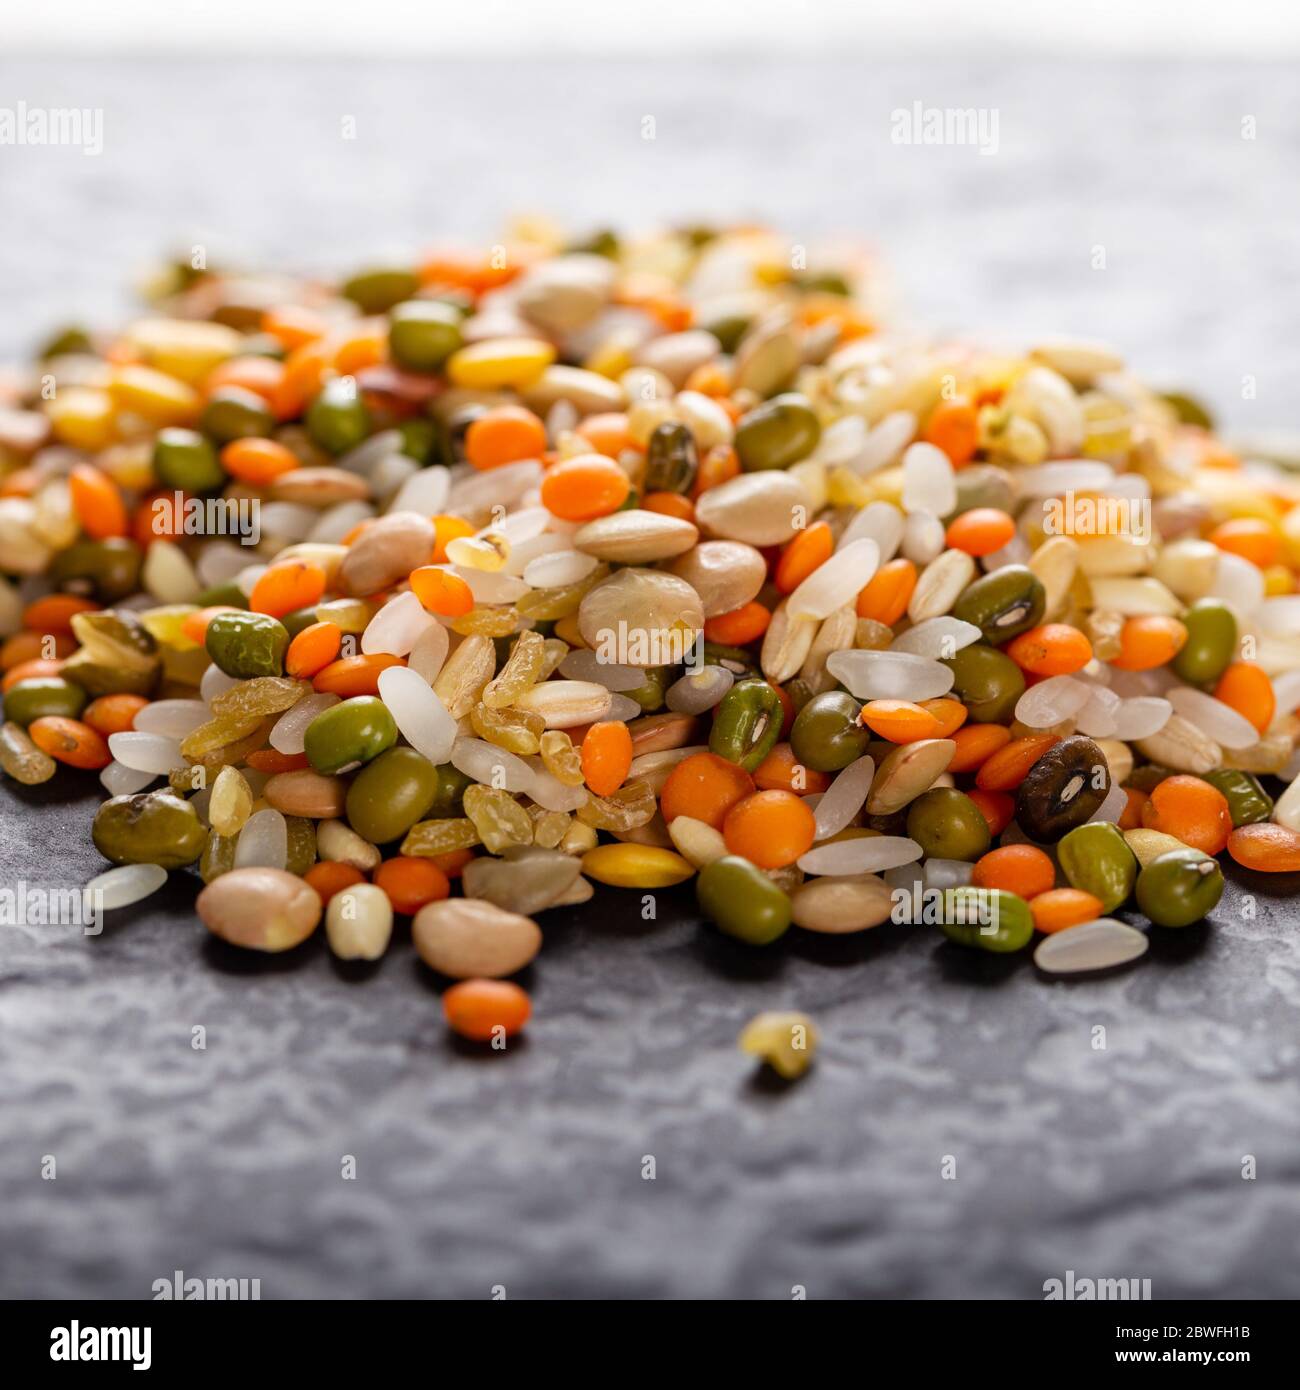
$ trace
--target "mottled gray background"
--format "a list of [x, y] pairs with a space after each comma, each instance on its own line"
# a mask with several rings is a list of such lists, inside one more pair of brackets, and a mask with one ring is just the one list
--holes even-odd
[[[1296, 1087], [1300, 954], [1291, 878], [1234, 887], [1208, 926], [1157, 934], [1149, 960], [1110, 980], [1049, 984], [1028, 961], [977, 957], [902, 927], [835, 942], [796, 932], [769, 952], [747, 951], [699, 925], [687, 889], [659, 895], [659, 922], [641, 922], [636, 897], [603, 894], [593, 909], [545, 916], [546, 950], [529, 974], [536, 1012], [524, 1043], [488, 1057], [447, 1040], [433, 979], [416, 964], [404, 931], [379, 967], [340, 968], [319, 943], [267, 962], [213, 943], [188, 911], [193, 888], [176, 875], [163, 896], [90, 941], [58, 928], [0, 929], [0, 1293], [140, 1297], [169, 1273], [260, 1278], [264, 1296], [516, 1295], [787, 1297], [796, 1283], [819, 1295], [1038, 1297], [1049, 1276], [1150, 1277], [1156, 1295], [1295, 1296], [1300, 1290], [1300, 1112]], [[340, 268], [449, 234], [493, 235], [511, 210], [540, 208], [582, 229], [692, 218], [767, 217], [800, 241], [847, 228], [885, 249], [911, 311], [938, 327], [1087, 333], [1117, 340], [1144, 373], [1200, 392], [1236, 427], [1296, 424], [1300, 87], [1295, 66], [1043, 61], [1000, 50], [967, 60], [806, 62], [382, 63], [0, 61], [0, 104], [102, 106], [105, 152], [0, 148], [0, 353], [19, 354], [68, 317], [107, 324], [127, 306], [119, 287], [159, 253], [203, 242], [214, 259]], [[0, 794], [1, 880], [82, 882], [100, 867], [87, 836], [94, 795], [59, 809], [50, 791]], [[809, 1010], [825, 1035], [816, 1069], [793, 1088], [756, 1074], [733, 1041], [748, 1016], [770, 1006]], [[998, 109], [1000, 153], [891, 145], [890, 111], [913, 103]], [[39, 1180], [43, 1154], [57, 1156], [58, 1180]], [[340, 1180], [342, 1155], [356, 1155], [357, 1181]], [[358, 139], [339, 139], [342, 117], [356, 116]], [[1256, 1156], [1259, 1178], [1242, 1181], [1243, 1155]], [[207, 1028], [207, 1051], [190, 1049], [193, 1026]]]

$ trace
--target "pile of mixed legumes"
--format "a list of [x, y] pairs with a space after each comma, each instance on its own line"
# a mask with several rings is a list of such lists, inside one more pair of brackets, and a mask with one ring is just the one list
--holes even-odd
[[5, 716], [0, 763], [20, 783], [43, 783], [63, 764], [97, 771], [107, 793], [91, 833], [111, 869], [90, 884], [106, 908], [140, 901], [176, 870], [198, 866], [201, 920], [234, 946], [281, 952], [324, 928], [338, 956], [373, 961], [387, 950], [395, 914], [409, 914], [422, 960], [458, 983], [444, 995], [450, 1026], [474, 1039], [513, 1033], [530, 1012], [515, 975], [542, 946], [536, 915], [592, 897], [592, 881], [635, 891], [622, 910], [641, 920], [644, 894], [695, 878], [701, 910], [723, 933], [765, 947], [791, 929], [843, 934], [906, 919], [994, 953], [1029, 947], [1046, 973], [1091, 970], [1135, 959], [1147, 936], [1108, 915], [1131, 901], [1159, 927], [1187, 926], [1215, 907], [1223, 887], [1218, 853], [1255, 869], [1300, 869], [1300, 780], [1274, 804], [1257, 775], [1295, 778], [1300, 688], [1300, 485], [1285, 472], [1232, 456], [1193, 401], [1147, 391], [1108, 349], [1044, 343], [1019, 356], [890, 337], [875, 330], [859, 264], [793, 271], [788, 246], [747, 228], [566, 245], [546, 236], [323, 284], [177, 270], [146, 316], [110, 338], [67, 332], [10, 388], [0, 416], [0, 552]]

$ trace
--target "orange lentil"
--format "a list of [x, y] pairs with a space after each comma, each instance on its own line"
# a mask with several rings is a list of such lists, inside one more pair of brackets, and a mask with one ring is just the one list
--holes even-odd
[[181, 624], [181, 631], [184, 636], [201, 645], [205, 643], [206, 631], [209, 623], [218, 613], [241, 611], [232, 605], [214, 605], [186, 615]]
[[729, 445], [716, 445], [707, 452], [701, 461], [691, 493], [692, 498], [696, 500], [706, 491], [738, 476], [741, 472], [741, 465], [734, 449]]
[[939, 721], [934, 715], [917, 704], [909, 701], [893, 699], [871, 700], [863, 706], [860, 713], [860, 721], [881, 737], [898, 744], [912, 743], [918, 740], [938, 737]]
[[306, 769], [310, 764], [305, 753], [289, 754], [269, 748], [248, 753], [245, 760], [249, 767], [269, 775]]
[[125, 536], [128, 531], [128, 516], [120, 488], [108, 475], [89, 464], [77, 463], [68, 477], [72, 504], [81, 527], [90, 538], [98, 540]]
[[300, 467], [299, 460], [289, 449], [273, 440], [257, 437], [247, 437], [232, 441], [223, 448], [220, 455], [221, 464], [230, 475], [253, 486], [267, 486], [279, 477]]
[[949, 739], [964, 725], [969, 713], [966, 708], [958, 699], [948, 696], [919, 701], [919, 707], [928, 712], [938, 721], [939, 727], [935, 737]]
[[66, 658], [76, 650], [78, 645], [72, 637], [63, 632], [41, 633], [25, 630], [6, 639], [0, 647], [0, 669], [7, 671], [27, 662], [40, 659], [48, 660]]
[[466, 848], [453, 850], [431, 857], [429, 861], [437, 866], [451, 880], [460, 878], [466, 865], [474, 859], [476, 855], [473, 849]]
[[34, 720], [28, 728], [29, 737], [43, 751], [56, 760], [77, 768], [92, 770], [101, 770], [114, 760], [101, 733], [81, 721], [60, 716], [46, 716]]
[[274, 358], [255, 355], [246, 355], [229, 359], [212, 370], [204, 381], [203, 390], [209, 396], [220, 389], [233, 386], [250, 391], [269, 403], [285, 377], [286, 369], [284, 363]]
[[178, 489], [158, 489], [143, 495], [131, 518], [131, 536], [143, 550], [158, 539], [174, 540], [184, 535], [185, 511], [188, 495]]
[[581, 764], [587, 785], [597, 796], [611, 796], [626, 780], [633, 757], [632, 739], [626, 724], [619, 720], [595, 722], [588, 729], [581, 742]]
[[1003, 650], [1023, 669], [1039, 676], [1071, 675], [1086, 666], [1093, 656], [1091, 643], [1084, 633], [1072, 625], [1063, 623], [1049, 623], [1030, 629], [1006, 645]]
[[385, 362], [387, 358], [388, 332], [388, 320], [381, 318], [368, 318], [359, 321], [354, 329], [339, 339], [334, 345], [333, 367], [340, 376], [350, 376], [369, 367]]
[[285, 360], [282, 379], [268, 402], [277, 419], [288, 420], [301, 414], [309, 402], [319, 391], [333, 352], [326, 338], [304, 343], [291, 351]]
[[290, 642], [285, 655], [285, 667], [287, 675], [298, 678], [308, 678], [313, 676], [337, 658], [341, 646], [342, 632], [338, 626], [329, 622], [317, 622], [301, 630]]
[[608, 515], [618, 510], [626, 500], [630, 491], [630, 482], [627, 475], [618, 464], [600, 454], [587, 454], [564, 460], [552, 466], [543, 479], [541, 487], [541, 500], [544, 507], [554, 515], [564, 520], [585, 521]]
[[507, 404], [490, 408], [470, 424], [464, 435], [464, 449], [466, 458], [476, 469], [487, 470], [521, 460], [539, 458], [547, 446], [546, 429], [542, 420], [532, 411], [523, 406]]
[[871, 619], [891, 627], [901, 619], [906, 611], [918, 578], [916, 566], [909, 560], [900, 558], [886, 562], [858, 594], [856, 604], [857, 617]]
[[1142, 813], [1148, 799], [1148, 794], [1137, 788], [1127, 787], [1123, 789], [1126, 796], [1126, 805], [1117, 824], [1121, 830], [1139, 829], [1143, 826]]
[[1172, 660], [1187, 641], [1187, 629], [1178, 619], [1162, 615], [1140, 615], [1128, 618], [1120, 633], [1120, 654], [1111, 658], [1109, 664], [1121, 670], [1138, 671], [1158, 668]]
[[337, 861], [319, 861], [311, 866], [303, 876], [305, 882], [317, 892], [323, 904], [327, 905], [334, 895], [347, 888], [365, 882], [365, 876], [353, 865]]
[[1050, 934], [1096, 919], [1102, 914], [1103, 903], [1093, 895], [1082, 890], [1071, 888], [1060, 888], [1041, 893], [1030, 902], [1030, 909], [1036, 929], [1041, 933]]
[[754, 783], [759, 790], [783, 790], [802, 795], [823, 793], [829, 788], [832, 778], [827, 774], [807, 767], [799, 762], [787, 741], [775, 745], [753, 774]]
[[270, 308], [262, 314], [261, 331], [277, 339], [287, 351], [319, 339], [327, 333], [329, 326], [328, 320], [314, 310], [298, 305], [283, 305]]
[[475, 528], [462, 518], [446, 514], [438, 514], [433, 517], [435, 532], [435, 543], [432, 559], [435, 564], [447, 564], [446, 545], [455, 539], [475, 535]]
[[104, 695], [91, 702], [82, 713], [82, 720], [97, 732], [106, 737], [114, 733], [129, 731], [133, 729], [136, 715], [150, 703], [144, 696], [126, 693]]
[[35, 600], [24, 609], [22, 621], [24, 627], [37, 632], [72, 632], [71, 619], [75, 614], [100, 610], [100, 604], [86, 598], [70, 594], [50, 594]]
[[976, 861], [973, 868], [971, 881], [977, 887], [1002, 889], [1013, 892], [1028, 900], [1051, 890], [1055, 884], [1055, 867], [1049, 855], [1035, 846], [1022, 844], [1004, 846], [991, 850]]
[[431, 565], [420, 567], [410, 573], [409, 582], [412, 590], [427, 611], [444, 616], [456, 617], [472, 611], [474, 600], [469, 584], [462, 578], [449, 570]]
[[1216, 547], [1245, 559], [1262, 569], [1274, 563], [1278, 557], [1280, 542], [1277, 530], [1267, 522], [1256, 518], [1238, 518], [1225, 521], [1211, 531], [1208, 538]]
[[745, 646], [755, 641], [765, 633], [771, 621], [771, 613], [762, 603], [754, 600], [737, 609], [706, 619], [703, 631], [705, 640], [729, 646]]
[[387, 895], [394, 910], [399, 913], [411, 915], [430, 902], [447, 898], [450, 893], [450, 883], [446, 874], [430, 859], [398, 855], [383, 862], [374, 871], [373, 882]]
[[695, 508], [690, 499], [681, 494], [663, 491], [648, 493], [643, 499], [641, 504], [643, 509], [694, 523], [695, 517]]
[[628, 431], [628, 418], [625, 412], [605, 412], [591, 415], [579, 423], [575, 432], [590, 445], [593, 450], [615, 460], [623, 450], [639, 448]]
[[768, 790], [756, 792], [735, 804], [727, 813], [722, 828], [728, 850], [765, 869], [781, 868], [793, 863], [811, 848], [815, 838], [815, 820], [813, 812], [798, 796], [786, 791]]
[[314, 607], [322, 598], [326, 585], [326, 572], [320, 565], [310, 562], [294, 560], [271, 564], [257, 580], [249, 597], [249, 610], [278, 618], [301, 609]]
[[973, 458], [979, 444], [979, 421], [977, 409], [969, 399], [963, 396], [957, 396], [950, 400], [942, 401], [934, 407], [926, 424], [922, 439], [943, 450], [955, 467], [961, 467]]
[[20, 663], [7, 671], [0, 683], [0, 693], [7, 692], [14, 685], [24, 680], [60, 676], [64, 663], [63, 659], [51, 659], [35, 658]]
[[1248, 720], [1262, 735], [1268, 730], [1276, 711], [1276, 699], [1272, 681], [1262, 668], [1252, 663], [1241, 661], [1231, 664], [1225, 669], [1214, 690], [1214, 696]]
[[1230, 856], [1242, 866], [1261, 872], [1290, 872], [1300, 869], [1300, 833], [1285, 826], [1269, 823], [1258, 823], [1240, 827], [1232, 831], [1228, 839], [1227, 846]]
[[452, 1031], [471, 1041], [490, 1042], [499, 1037], [513, 1036], [523, 1028], [531, 1013], [531, 1002], [527, 993], [515, 983], [500, 980], [472, 979], [455, 984], [444, 993], [442, 1000], [446, 1020]]
[[360, 695], [378, 695], [378, 675], [390, 666], [407, 664], [404, 659], [384, 653], [357, 655], [334, 661], [318, 672], [313, 679], [313, 687], [316, 692], [337, 694], [346, 699]]
[[1015, 522], [1009, 514], [999, 508], [974, 508], [954, 518], [946, 530], [946, 543], [949, 548], [959, 550], [976, 557], [986, 556], [1006, 546], [1016, 535]]
[[1197, 777], [1179, 774], [1166, 778], [1153, 789], [1141, 811], [1143, 827], [1172, 835], [1183, 843], [1210, 855], [1216, 855], [1226, 847], [1232, 828], [1232, 819], [1228, 801], [1218, 789]]
[[988, 791], [975, 787], [967, 792], [968, 797], [977, 806], [988, 825], [991, 837], [1000, 835], [1014, 817], [1015, 809], [1014, 798], [1008, 793], [997, 791]]
[[1011, 737], [1010, 730], [1000, 724], [978, 723], [964, 725], [951, 736], [957, 747], [954, 756], [948, 767], [948, 772], [961, 773], [974, 771], [996, 752], [1010, 743]]
[[834, 537], [827, 522], [819, 521], [796, 534], [784, 547], [777, 565], [774, 580], [777, 589], [784, 594], [789, 594], [831, 557], [834, 551]]
[[728, 813], [735, 804], [754, 793], [754, 781], [743, 768], [713, 753], [701, 752], [685, 759], [672, 770], [660, 793], [660, 809], [666, 823], [682, 814], [704, 822], [720, 830]]
[[976, 778], [977, 787], [991, 791], [1010, 791], [1020, 786], [1031, 768], [1043, 754], [1061, 740], [1055, 733], [1016, 738], [994, 753], [980, 766]]

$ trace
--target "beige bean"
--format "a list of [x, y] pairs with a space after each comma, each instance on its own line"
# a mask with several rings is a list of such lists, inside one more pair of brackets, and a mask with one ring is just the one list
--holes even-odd
[[1148, 760], [1179, 772], [1202, 774], [1222, 766], [1222, 751], [1219, 745], [1198, 727], [1182, 716], [1174, 714], [1158, 733], [1136, 741], [1134, 746]]
[[960, 550], [947, 550], [930, 563], [920, 575], [909, 602], [907, 613], [913, 624], [948, 614], [959, 596], [969, 586], [976, 576], [976, 565], [972, 557]]
[[378, 848], [360, 836], [341, 820], [321, 820], [317, 826], [317, 850], [320, 861], [334, 861], [348, 864], [364, 873], [370, 872], [380, 863], [382, 856]]
[[330, 949], [339, 959], [373, 961], [383, 957], [392, 935], [393, 913], [389, 899], [383, 890], [372, 884], [356, 884], [340, 890], [330, 899], [326, 913], [326, 932]]
[[759, 547], [778, 545], [788, 541], [809, 516], [810, 500], [805, 489], [783, 470], [765, 470], [741, 475], [704, 492], [698, 501], [696, 511], [697, 524], [710, 535]]
[[406, 579], [410, 571], [428, 562], [434, 550], [435, 536], [432, 520], [417, 513], [404, 511], [391, 513], [375, 520], [353, 542], [339, 568], [338, 582], [345, 594], [356, 596], [369, 595]]
[[807, 658], [819, 626], [817, 619], [805, 617], [791, 618], [789, 610], [789, 598], [782, 600], [775, 609], [764, 637], [760, 653], [760, 665], [764, 675], [771, 682], [782, 684], [798, 672]]
[[614, 513], [585, 524], [574, 534], [573, 543], [576, 549], [599, 559], [624, 564], [648, 564], [681, 555], [695, 546], [699, 535], [697, 528], [687, 520], [637, 508]]
[[497, 978], [513, 974], [531, 962], [542, 946], [542, 930], [529, 918], [480, 899], [464, 898], [432, 902], [420, 910], [413, 920], [412, 933], [417, 952], [426, 965], [454, 979]]
[[371, 495], [370, 485], [362, 476], [344, 469], [329, 467], [305, 467], [290, 471], [275, 480], [270, 489], [272, 498], [309, 506], [328, 507], [344, 501], [369, 499]]
[[461, 886], [467, 899], [482, 900], [521, 914], [532, 914], [553, 906], [571, 887], [581, 871], [578, 859], [557, 849], [530, 846], [511, 852], [506, 859], [479, 855], [464, 867]]
[[319, 773], [308, 768], [273, 775], [265, 784], [262, 795], [268, 805], [285, 814], [317, 819], [329, 819], [342, 815], [346, 804], [347, 783], [343, 778]]
[[604, 719], [608, 713], [612, 702], [612, 694], [607, 688], [588, 681], [551, 680], [537, 685], [519, 695], [515, 701], [515, 708], [540, 715], [549, 729], [566, 728], [589, 724]]
[[662, 751], [681, 748], [695, 742], [698, 734], [704, 727], [703, 721], [697, 716], [674, 712], [668, 712], [641, 717], [635, 720], [628, 726], [631, 734], [634, 758]]
[[678, 815], [667, 825], [668, 832], [674, 846], [682, 856], [698, 869], [729, 853], [722, 834], [707, 823], [691, 817]]
[[923, 792], [930, 788], [941, 773], [945, 772], [956, 751], [956, 745], [951, 739], [927, 739], [900, 746], [883, 758], [876, 770], [866, 804], [867, 813], [874, 815], [886, 815], [902, 809]]
[[1043, 585], [1045, 592], [1044, 621], [1051, 620], [1059, 616], [1070, 593], [1079, 565], [1079, 544], [1070, 536], [1053, 536], [1046, 539], [1033, 553], [1027, 565]]
[[319, 894], [300, 878], [283, 870], [261, 867], [231, 869], [204, 888], [195, 902], [198, 915], [213, 934], [235, 946], [267, 952], [287, 951], [308, 938], [320, 921], [322, 906]]
[[751, 545], [735, 541], [705, 540], [669, 565], [670, 572], [687, 582], [698, 593], [705, 619], [734, 611], [756, 598], [766, 580], [766, 565], [760, 552]]
[[524, 403], [531, 409], [543, 415], [561, 401], [569, 402], [581, 415], [622, 410], [627, 402], [624, 390], [618, 383], [595, 372], [558, 363], [547, 368], [537, 382], [522, 392]]
[[828, 934], [845, 934], [865, 930], [889, 920], [892, 908], [892, 894], [888, 885], [878, 875], [865, 875], [818, 878], [805, 883], [796, 889], [791, 898], [792, 919], [796, 925], [812, 931]]
[[1132, 829], [1123, 832], [1125, 840], [1143, 868], [1153, 859], [1172, 850], [1188, 848], [1185, 844], [1172, 835], [1149, 829]]

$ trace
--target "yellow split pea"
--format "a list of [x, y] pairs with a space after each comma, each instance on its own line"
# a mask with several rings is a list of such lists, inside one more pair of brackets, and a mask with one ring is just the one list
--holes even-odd
[[582, 872], [588, 877], [609, 885], [618, 887], [651, 889], [669, 887], [684, 881], [696, 872], [685, 858], [667, 849], [629, 843], [620, 843], [600, 846], [587, 852], [582, 859]]

